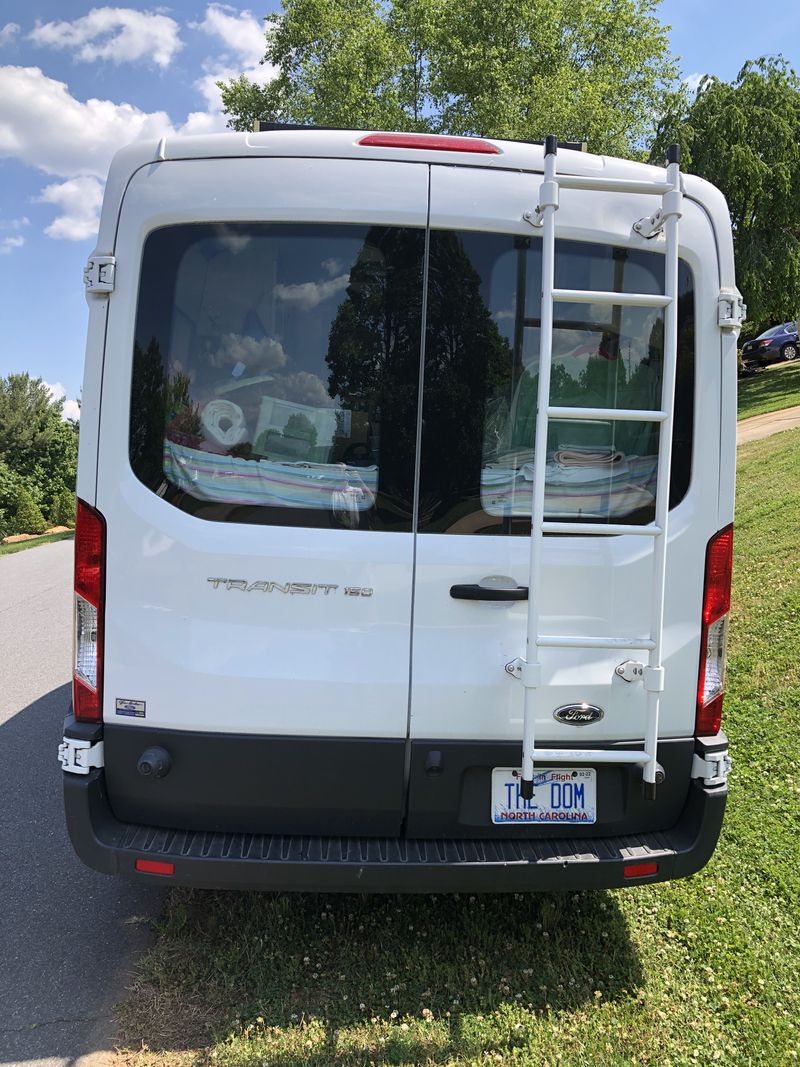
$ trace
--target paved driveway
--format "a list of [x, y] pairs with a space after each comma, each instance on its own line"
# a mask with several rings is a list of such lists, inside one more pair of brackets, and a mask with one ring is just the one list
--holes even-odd
[[61, 773], [55, 756], [70, 698], [72, 541], [63, 541], [0, 558], [0, 900], [0, 1064], [57, 1067], [108, 1064], [113, 1046], [112, 1006], [124, 997], [130, 966], [149, 940], [146, 919], [158, 911], [162, 893], [89, 871], [75, 858], [66, 835], [61, 798]]
[[759, 440], [778, 432], [800, 426], [800, 406], [794, 406], [789, 408], [752, 417], [740, 421], [737, 426], [737, 446], [751, 441]]

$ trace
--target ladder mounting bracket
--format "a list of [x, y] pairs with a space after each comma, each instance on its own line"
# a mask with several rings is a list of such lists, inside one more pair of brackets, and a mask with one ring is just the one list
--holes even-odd
[[534, 211], [526, 210], [523, 214], [523, 220], [527, 222], [532, 226], [536, 228], [542, 228], [544, 221], [544, 217], [538, 205]]
[[644, 679], [644, 665], [640, 662], [632, 660], [626, 660], [615, 668], [614, 674], [626, 682], [631, 682]]
[[522, 660], [518, 657], [505, 664], [505, 671], [511, 676], [521, 680], [522, 674]]
[[656, 237], [664, 231], [665, 218], [663, 212], [660, 208], [652, 215], [640, 219], [633, 225], [633, 230], [641, 236], [648, 240]]
[[505, 665], [505, 672], [521, 681], [526, 688], [538, 688], [541, 684], [541, 664], [537, 663], [528, 663], [523, 659], [518, 657]]

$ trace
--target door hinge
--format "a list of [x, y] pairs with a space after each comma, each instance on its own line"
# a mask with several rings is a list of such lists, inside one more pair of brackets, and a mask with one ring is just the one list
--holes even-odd
[[723, 329], [739, 329], [746, 318], [747, 308], [743, 301], [742, 296], [736, 288], [722, 288], [718, 298], [718, 326]]
[[66, 772], [85, 775], [89, 773], [92, 768], [99, 768], [104, 766], [104, 745], [102, 741], [94, 743], [86, 740], [64, 737], [58, 751], [58, 755], [62, 768]]
[[87, 293], [109, 293], [113, 291], [115, 280], [115, 256], [92, 256], [88, 260], [83, 273], [84, 284]]
[[699, 753], [694, 753], [691, 774], [691, 778], [701, 778], [704, 786], [717, 786], [725, 783], [732, 768], [732, 761], [727, 751], [708, 753], [704, 758]]

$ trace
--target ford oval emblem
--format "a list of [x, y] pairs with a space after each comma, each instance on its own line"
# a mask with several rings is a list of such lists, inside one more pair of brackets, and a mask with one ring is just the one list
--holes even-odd
[[597, 706], [586, 703], [572, 703], [557, 708], [553, 713], [554, 718], [561, 723], [574, 726], [581, 726], [593, 724], [600, 721], [604, 716], [603, 710]]

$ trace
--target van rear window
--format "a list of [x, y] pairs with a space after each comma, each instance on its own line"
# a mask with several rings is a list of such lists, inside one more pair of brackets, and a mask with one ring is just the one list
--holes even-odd
[[[541, 241], [537, 238], [475, 232], [432, 231], [430, 245], [423, 411], [419, 529], [427, 532], [525, 534], [530, 532], [538, 377], [541, 300]], [[661, 401], [664, 321], [662, 309], [600, 305], [556, 303], [554, 323], [551, 404], [566, 407], [658, 409]], [[546, 464], [545, 516], [564, 521], [646, 523], [653, 521], [659, 436], [658, 422], [550, 420]], [[556, 241], [556, 288], [663, 294], [664, 255], [598, 244]], [[690, 480], [694, 384], [694, 314], [691, 269], [682, 261], [679, 270], [679, 334], [670, 503], [673, 507], [685, 494]]]
[[[420, 532], [526, 535], [530, 529], [541, 305], [541, 243], [539, 237], [431, 230], [426, 269], [424, 230], [383, 226], [256, 224], [190, 224], [160, 228], [148, 235], [143, 252], [134, 349], [129, 455], [135, 475], [166, 502], [208, 520], [327, 528], [411, 531], [418, 491], [417, 528]], [[663, 357], [663, 311], [652, 308], [556, 304], [551, 400], [560, 407], [659, 408]], [[551, 421], [546, 460], [546, 515], [566, 521], [647, 523], [653, 520], [659, 433], [658, 422]], [[600, 244], [557, 241], [556, 287], [616, 292], [663, 293], [663, 255]], [[687, 492], [691, 472], [694, 389], [694, 301], [691, 272], [682, 261], [679, 270], [679, 347], [670, 501], [673, 507]], [[427, 278], [426, 315], [423, 338], [423, 294]], [[421, 418], [421, 453], [415, 455]]]
[[419, 375], [424, 231], [407, 228], [280, 224], [226, 225], [192, 224], [157, 229], [148, 236], [143, 253], [135, 342], [130, 431], [130, 464], [142, 482], [176, 507], [210, 520], [356, 529], [411, 529]]

